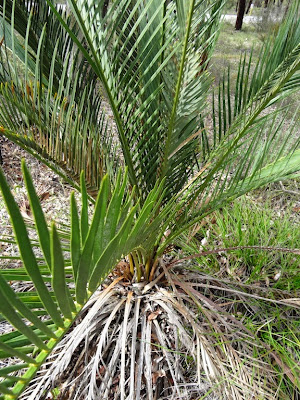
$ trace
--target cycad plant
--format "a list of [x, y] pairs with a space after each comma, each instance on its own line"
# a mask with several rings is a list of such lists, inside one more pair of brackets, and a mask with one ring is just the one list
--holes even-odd
[[[298, 176], [300, 169], [300, 152], [297, 134], [298, 111], [293, 113], [283, 100], [297, 91], [300, 85], [300, 47], [299, 2], [294, 3], [276, 35], [264, 44], [256, 62], [251, 55], [241, 58], [237, 76], [226, 73], [214, 93], [209, 68], [225, 0], [69, 0], [67, 9], [53, 1], [2, 0], [1, 4], [0, 133], [36, 157], [81, 192], [81, 208], [79, 212], [74, 194], [70, 198], [70, 226], [48, 226], [26, 165], [22, 166], [34, 223], [26, 225], [1, 171], [0, 184], [14, 231], [14, 241], [18, 245], [23, 267], [0, 270], [0, 315], [15, 328], [1, 336], [0, 356], [6, 366], [0, 372], [2, 398], [47, 398], [48, 390], [55, 389], [58, 398], [83, 399], [198, 398], [215, 393], [215, 398], [258, 399], [293, 398], [299, 387], [299, 367], [297, 363], [297, 338], [290, 326], [281, 332], [295, 314], [297, 304], [274, 295], [271, 304], [284, 319], [275, 326], [261, 317], [270, 309], [268, 301], [258, 307], [256, 294], [249, 294], [246, 287], [235, 288], [230, 284], [186, 269], [187, 264], [169, 255], [178, 238], [186, 237], [206, 216], [241, 195], [267, 183]], [[19, 293], [13, 290], [15, 281], [31, 283], [31, 290]], [[249, 313], [253, 318], [250, 323], [238, 316]], [[291, 354], [283, 351], [285, 342], [290, 342]]]

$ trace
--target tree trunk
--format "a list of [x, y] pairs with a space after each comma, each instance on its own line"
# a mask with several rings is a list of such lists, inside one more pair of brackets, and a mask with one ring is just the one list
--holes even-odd
[[239, 2], [237, 16], [235, 27], [235, 30], [241, 30], [243, 22], [243, 20], [245, 12], [246, 4], [246, 0], [239, 0]]
[[268, 4], [269, 0], [265, 0], [264, 3], [264, 7], [267, 8], [268, 6]]
[[250, 10], [251, 6], [253, 2], [253, 0], [249, 0], [249, 2], [246, 12], [246, 14], [248, 14]]

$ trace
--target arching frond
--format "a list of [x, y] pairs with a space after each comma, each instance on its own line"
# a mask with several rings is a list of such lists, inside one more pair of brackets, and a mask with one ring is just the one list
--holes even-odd
[[180, 4], [153, 0], [146, 3], [142, 0], [136, 2], [124, 1], [112, 3], [103, 19], [102, 14], [102, 7], [89, 2], [72, 0], [70, 4], [82, 33], [89, 46], [89, 51], [81, 49], [101, 81], [111, 106], [115, 119], [124, 157], [132, 184], [137, 184], [137, 192], [146, 193], [153, 187], [156, 179], [166, 177], [167, 193], [169, 198], [182, 183], [186, 182], [191, 170], [187, 169], [184, 161], [185, 157], [194, 160], [197, 152], [197, 134], [200, 116], [204, 106], [209, 81], [204, 71], [208, 62], [210, 51], [216, 38], [216, 27], [224, 1], [201, 1], [191, 2], [190, 7], [181, 9]]
[[[12, 367], [7, 367], [0, 389], [0, 393], [17, 397], [24, 389], [56, 345], [72, 324], [88, 299], [98, 287], [102, 280], [119, 260], [134, 249], [141, 248], [146, 257], [157, 241], [156, 234], [163, 221], [162, 216], [154, 217], [161, 194], [161, 186], [157, 185], [150, 194], [143, 207], [132, 203], [133, 195], [127, 195], [127, 176], [119, 174], [116, 181], [114, 192], [110, 194], [108, 176], [103, 177], [91, 222], [87, 218], [87, 202], [83, 201], [81, 213], [78, 213], [75, 198], [71, 196], [71, 218], [70, 231], [61, 236], [54, 223], [50, 229], [45, 222], [42, 210], [29, 173], [23, 162], [23, 172], [38, 237], [43, 256], [37, 259], [22, 216], [9, 188], [2, 171], [0, 169], [0, 186], [11, 220], [23, 267], [16, 269], [2, 269], [0, 276], [0, 308], [1, 316], [17, 329], [0, 336], [0, 359], [15, 357], [20, 360]], [[18, 282], [30, 281], [34, 289], [24, 293], [16, 293], [10, 285], [11, 280]], [[83, 198], [88, 198], [83, 177], [81, 183]], [[19, 377], [8, 375], [13, 371], [22, 371]]]
[[[224, 76], [215, 95], [212, 96], [213, 110], [212, 116], [213, 120], [213, 136], [207, 132], [206, 137], [206, 143], [209, 143], [209, 148], [215, 148], [223, 137], [232, 131], [231, 125], [238, 125], [242, 123], [241, 118], [260, 102], [262, 101], [264, 113], [273, 115], [274, 111], [274, 106], [278, 105], [283, 99], [299, 89], [300, 77], [298, 64], [299, 58], [300, 29], [299, 24], [300, 6], [298, 2], [293, 2], [289, 11], [285, 19], [279, 28], [276, 36], [271, 35], [266, 42], [261, 47], [257, 61], [254, 61], [253, 54], [241, 56], [236, 78], [232, 78], [230, 68]], [[268, 96], [274, 88], [276, 92], [272, 96]], [[234, 92], [231, 94], [231, 86], [235, 87]], [[283, 76], [286, 80], [283, 82], [280, 81]], [[286, 78], [287, 70], [290, 75]], [[260, 117], [260, 112], [256, 117]], [[294, 68], [292, 66], [295, 61]], [[254, 118], [252, 122], [256, 122]]]
[[[1, 49], [3, 68], [0, 72], [1, 86], [1, 100], [0, 115], [1, 133], [40, 159], [76, 187], [81, 170], [85, 169], [85, 174], [90, 193], [99, 187], [100, 180], [109, 170], [112, 174], [117, 156], [117, 145], [112, 136], [113, 126], [105, 115], [100, 87], [95, 74], [85, 61], [73, 42], [47, 5], [34, 8], [34, 12], [42, 14], [37, 16], [29, 6], [8, 2], [9, 7], [2, 6], [3, 43]], [[24, 34], [24, 45], [20, 43], [15, 31]], [[75, 33], [76, 26], [66, 15], [64, 15]], [[33, 42], [35, 37], [37, 41], [36, 46]]]

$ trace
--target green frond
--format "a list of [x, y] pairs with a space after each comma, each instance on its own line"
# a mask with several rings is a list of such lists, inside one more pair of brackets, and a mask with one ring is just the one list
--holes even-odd
[[[216, 147], [224, 136], [228, 136], [235, 127], [243, 123], [242, 119], [249, 110], [253, 110], [259, 103], [263, 104], [260, 111], [251, 121], [255, 122], [257, 117], [260, 117], [261, 110], [267, 110], [271, 115], [275, 112], [268, 107], [279, 104], [286, 97], [299, 90], [300, 79], [299, 68], [299, 56], [300, 30], [299, 23], [300, 7], [298, 2], [293, 2], [285, 19], [280, 26], [276, 36], [270, 36], [266, 42], [262, 46], [258, 56], [258, 61], [254, 63], [252, 52], [249, 57], [245, 54], [240, 59], [237, 75], [233, 80], [230, 69], [224, 76], [216, 92], [212, 97], [212, 101], [213, 107], [212, 114], [214, 125], [213, 136], [206, 132], [206, 140], [209, 144], [209, 148], [206, 152]], [[236, 86], [232, 97], [231, 93], [231, 85]]]
[[[128, 197], [128, 182], [127, 173], [123, 174], [119, 171], [112, 193], [107, 174], [102, 180], [91, 222], [88, 221], [88, 209], [87, 195], [83, 175], [81, 181], [83, 198], [81, 214], [79, 217], [74, 196], [71, 196], [71, 229], [66, 231], [63, 236], [53, 223], [50, 231], [47, 225], [29, 173], [23, 162], [23, 172], [39, 242], [30, 240], [24, 220], [11, 193], [2, 171], [0, 169], [0, 186], [11, 220], [23, 267], [16, 269], [0, 269], [1, 302], [0, 309], [1, 317], [16, 328], [14, 332], [0, 336], [0, 358], [16, 357], [28, 364], [23, 375], [17, 378], [9, 376], [5, 378], [0, 387], [0, 393], [18, 396], [23, 390], [61, 338], [68, 330], [82, 308], [103, 280], [120, 259], [137, 248], [147, 257], [157, 240], [157, 233], [163, 226], [167, 215], [172, 215], [171, 211], [172, 203], [161, 215], [155, 215], [160, 204], [162, 193], [162, 185], [156, 185], [145, 200], [144, 204], [141, 208], [139, 203], [133, 203], [133, 193]], [[19, 293], [15, 292], [9, 283], [13, 281], [30, 281], [34, 287], [34, 291]], [[37, 258], [33, 249], [33, 244], [40, 247], [43, 252], [43, 258]], [[73, 263], [70, 267], [70, 256]]]
[[[184, 3], [152, 0], [145, 4], [144, 0], [111, 2], [104, 16], [102, 1], [98, 4], [82, 0], [70, 0], [72, 18], [64, 14], [49, 0], [42, 5], [36, 6], [31, 16], [25, 2], [18, 3], [10, 0], [2, 10], [3, 30], [9, 32], [4, 36], [6, 48], [2, 55], [8, 65], [3, 71], [2, 81], [6, 82], [2, 88], [3, 106], [0, 115], [4, 134], [53, 168], [76, 186], [80, 172], [84, 168], [89, 191], [92, 195], [104, 175], [122, 161], [115, 149], [119, 143], [123, 159], [128, 169], [129, 181], [143, 201], [158, 179], [166, 178], [166, 200], [175, 195], [201, 167], [204, 160], [215, 157], [214, 152], [225, 152], [224, 159], [256, 124], [264, 110], [299, 87], [299, 27], [296, 22], [300, 5], [293, 5], [276, 38], [272, 38], [262, 50], [258, 63], [253, 70], [252, 59], [241, 59], [233, 102], [230, 95], [231, 75], [225, 77], [213, 102], [213, 133], [207, 133], [205, 118], [207, 111], [207, 96], [211, 82], [208, 71], [210, 57], [217, 37], [218, 27], [224, 0], [192, 0]], [[115, 121], [117, 132], [110, 132], [103, 114], [103, 97], [107, 100]], [[22, 49], [15, 31], [25, 40], [23, 55], [17, 55]], [[17, 56], [26, 70], [24, 74], [16, 61]], [[8, 50], [14, 50], [12, 62], [7, 55]], [[232, 141], [230, 145], [222, 144], [223, 137]], [[207, 179], [212, 179], [215, 172], [211, 171]], [[45, 14], [50, 15], [50, 20], [46, 21]]]
[[[146, 3], [142, 0], [138, 1], [133, 5], [129, 0], [111, 4], [105, 17], [102, 16], [102, 7], [85, 1], [72, 0], [70, 4], [85, 41], [89, 44], [89, 52], [74, 38], [80, 49], [101, 81], [115, 119], [122, 151], [132, 185], [136, 185], [138, 194], [145, 195], [154, 187], [156, 178], [161, 179], [167, 175], [167, 192], [169, 198], [182, 183], [187, 181], [189, 175], [186, 171], [183, 155], [177, 155], [179, 147], [186, 157], [190, 155], [194, 161], [197, 150], [196, 133], [199, 129], [199, 121], [205, 102], [209, 80], [204, 72], [209, 61], [209, 56], [216, 38], [217, 26], [224, 1], [201, 1], [191, 2], [190, 23], [186, 25], [186, 16], [174, 3], [152, 0]], [[177, 174], [171, 167], [177, 163]], [[55, 13], [55, 8], [49, 1], [49, 5]], [[171, 181], [177, 184], [172, 188]], [[63, 22], [57, 11], [57, 17]], [[71, 36], [71, 31], [64, 25]], [[181, 64], [180, 70], [175, 66]], [[193, 103], [193, 111], [189, 110]]]
[[[34, 24], [33, 17], [25, 7], [20, 16], [17, 12], [21, 6], [9, 1], [11, 12], [7, 14], [7, 7], [2, 9], [2, 20], [7, 28], [4, 32], [4, 41], [1, 47], [1, 57], [4, 67], [0, 77], [2, 82], [0, 115], [1, 133], [40, 159], [76, 187], [81, 170], [85, 169], [85, 174], [90, 193], [97, 189], [104, 174], [113, 171], [117, 157], [115, 150], [117, 146], [112, 137], [112, 125], [108, 126], [108, 121], [102, 105], [102, 94], [95, 74], [85, 61], [73, 42], [64, 30], [47, 5], [34, 10], [41, 14], [38, 26]], [[15, 51], [19, 39], [15, 32], [20, 32], [26, 26], [23, 38], [25, 44], [19, 46], [21, 51]], [[35, 48], [31, 41], [34, 34], [37, 41]], [[47, 17], [47, 13], [51, 16], [42, 24], [43, 15]], [[55, 20], [55, 26], [48, 28]]]
[[294, 116], [287, 127], [285, 113], [279, 116], [276, 112], [272, 120], [270, 117], [263, 118], [256, 123], [244, 136], [235, 138], [234, 146], [227, 152], [228, 147], [233, 145], [232, 141], [224, 139], [221, 145], [212, 153], [201, 169], [178, 195], [182, 202], [190, 207], [183, 207], [172, 227], [172, 233], [162, 245], [160, 253], [181, 233], [201, 220], [208, 214], [230, 202], [241, 195], [270, 183], [299, 176], [300, 170], [299, 146], [300, 142], [297, 132], [299, 128], [299, 109], [296, 109]]

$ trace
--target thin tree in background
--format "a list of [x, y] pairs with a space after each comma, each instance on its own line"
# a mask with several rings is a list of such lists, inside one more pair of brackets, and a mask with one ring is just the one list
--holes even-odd
[[246, 14], [248, 14], [250, 10], [253, 3], [253, 0], [249, 0], [248, 6], [246, 12]]
[[239, 0], [237, 13], [237, 17], [235, 26], [235, 30], [241, 30], [246, 7], [246, 0]]

